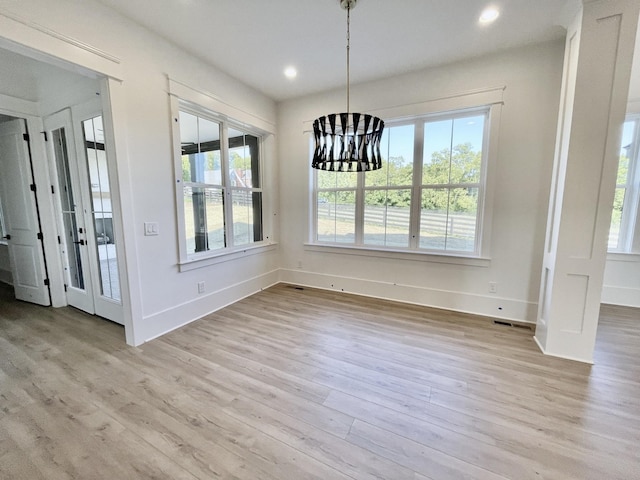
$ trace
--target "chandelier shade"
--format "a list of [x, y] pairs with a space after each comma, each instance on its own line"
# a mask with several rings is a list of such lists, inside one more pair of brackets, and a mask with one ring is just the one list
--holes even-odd
[[384, 127], [384, 121], [377, 117], [368, 114], [354, 113], [342, 113], [323, 116], [315, 120], [313, 124], [315, 146], [312, 163], [312, 167], [319, 170], [348, 172], [377, 170], [382, 167], [380, 144]]
[[347, 172], [356, 172], [376, 170], [382, 168], [382, 161], [380, 147], [384, 125], [384, 121], [374, 115], [350, 112], [349, 100], [350, 96], [350, 12], [358, 0], [339, 0], [341, 7], [347, 10], [347, 46], [346, 50], [347, 68], [347, 108], [345, 113], [332, 113], [318, 118], [313, 122], [314, 142], [314, 152], [312, 162], [312, 168], [326, 171]]

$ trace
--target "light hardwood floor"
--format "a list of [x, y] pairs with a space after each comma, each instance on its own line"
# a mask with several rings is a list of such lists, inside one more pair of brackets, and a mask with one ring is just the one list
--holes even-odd
[[594, 367], [540, 355], [529, 330], [495, 325], [486, 319], [331, 292], [278, 285], [138, 348], [126, 347], [122, 327], [71, 309], [43, 308], [11, 300], [11, 290], [0, 287], [0, 478], [5, 479], [341, 479], [640, 480], [640, 316], [638, 310], [603, 307]]

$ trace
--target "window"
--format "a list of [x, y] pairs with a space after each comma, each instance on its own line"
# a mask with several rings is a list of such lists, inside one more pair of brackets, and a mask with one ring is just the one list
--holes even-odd
[[262, 217], [262, 194], [260, 176], [260, 137], [215, 116], [182, 108], [179, 113], [179, 135], [181, 147], [182, 195], [186, 252], [188, 258], [209, 255], [213, 253], [254, 244], [263, 240]]
[[638, 160], [640, 149], [640, 115], [628, 116], [623, 126], [623, 133], [618, 166], [616, 186], [611, 223], [609, 235], [608, 248], [609, 252], [628, 253], [640, 250], [637, 244], [640, 239], [640, 233], [636, 233], [637, 227], [638, 208], [640, 201], [640, 169]]
[[386, 249], [480, 256], [481, 225], [489, 128], [489, 107], [480, 109], [426, 116], [410, 121], [388, 121], [381, 144], [384, 168], [372, 172], [358, 173], [316, 171], [315, 243], [334, 244]]

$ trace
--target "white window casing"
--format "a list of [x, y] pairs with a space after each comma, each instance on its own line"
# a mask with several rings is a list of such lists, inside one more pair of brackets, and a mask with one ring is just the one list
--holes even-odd
[[[413, 125], [413, 177], [410, 185], [367, 186], [367, 176], [375, 172], [354, 173], [358, 179], [350, 187], [341, 188], [338, 184], [335, 189], [318, 187], [318, 176], [325, 173], [313, 171], [310, 210], [310, 241], [306, 248], [316, 250], [348, 249], [352, 252], [362, 250], [363, 254], [373, 254], [399, 258], [419, 254], [425, 261], [442, 261], [456, 263], [484, 264], [490, 257], [490, 241], [495, 170], [503, 89], [500, 87], [456, 95], [415, 105], [397, 107], [374, 112], [385, 119], [386, 127], [392, 135], [394, 127]], [[424, 126], [437, 121], [454, 121], [479, 116], [484, 118], [480, 176], [473, 182], [451, 183], [452, 175], [449, 171], [449, 183], [428, 184], [422, 182], [422, 168], [428, 161], [424, 145]], [[472, 249], [469, 242], [462, 249], [453, 247], [433, 248], [420, 240], [421, 229], [420, 222], [424, 222], [425, 214], [421, 215], [422, 193], [427, 192], [435, 195], [447, 191], [448, 203], [455, 194], [466, 191], [471, 196], [477, 191], [477, 212]], [[380, 240], [381, 245], [373, 245], [368, 242], [364, 224], [366, 204], [365, 194], [377, 192], [373, 195], [388, 195], [381, 202], [384, 215], [389, 215], [389, 192], [407, 194], [411, 189], [409, 238], [407, 244], [387, 242], [387, 223], [384, 223], [385, 240]], [[355, 192], [355, 231], [333, 241], [318, 236], [318, 212], [326, 198], [334, 191], [343, 193], [349, 190]], [[452, 126], [449, 166], [453, 165], [453, 153], [456, 148]], [[445, 229], [452, 227], [454, 218], [447, 209]], [[382, 154], [388, 164], [393, 156]], [[336, 206], [334, 218], [339, 216]], [[384, 222], [389, 222], [389, 216], [385, 216]], [[342, 172], [335, 175], [346, 175]]]

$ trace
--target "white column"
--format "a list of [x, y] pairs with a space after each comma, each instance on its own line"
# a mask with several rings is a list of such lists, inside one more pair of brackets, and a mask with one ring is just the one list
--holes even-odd
[[565, 53], [565, 61], [552, 184], [551, 189], [536, 333], [535, 338], [542, 351], [547, 354], [592, 363], [605, 265], [608, 233], [613, 203], [618, 152], [626, 106], [634, 46], [640, 8], [640, 0], [583, 0], [582, 9], [568, 29]]

